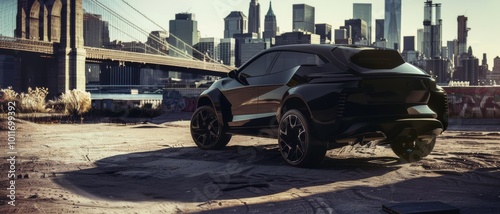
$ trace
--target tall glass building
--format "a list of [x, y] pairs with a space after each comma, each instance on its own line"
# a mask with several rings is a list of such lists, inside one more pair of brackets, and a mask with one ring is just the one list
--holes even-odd
[[179, 13], [175, 15], [175, 20], [170, 20], [169, 24], [169, 28], [170, 36], [168, 40], [171, 47], [175, 47], [177, 51], [169, 51], [169, 55], [177, 57], [184, 55], [181, 52], [183, 52], [188, 55], [192, 56], [193, 52], [192, 46], [200, 41], [199, 40], [198, 24], [195, 19], [194, 14], [188, 13]]
[[395, 49], [400, 51], [401, 41], [401, 10], [402, 0], [385, 0], [385, 13], [384, 34], [387, 40], [387, 48]]
[[265, 39], [271, 39], [275, 37], [278, 33], [277, 20], [272, 8], [271, 2], [270, 1], [269, 9], [266, 15], [265, 14], [265, 19], [263, 37]]
[[315, 32], [315, 8], [311, 6], [304, 4], [294, 4], [293, 7], [293, 30], [296, 31], [301, 31], [313, 33]]
[[366, 3], [354, 3], [353, 6], [353, 19], [360, 19], [365, 21], [367, 25], [367, 39], [369, 44], [373, 43], [372, 42], [372, 4]]
[[467, 27], [467, 23], [468, 19], [466, 16], [462, 15], [457, 17], [458, 27], [458, 54], [466, 53], [467, 51], [467, 43], [468, 31], [471, 29]]
[[422, 27], [421, 29], [417, 29], [417, 39], [416, 37], [417, 43], [417, 51], [422, 52], [423, 52], [423, 48], [424, 34], [424, 30]]
[[240, 11], [232, 11], [229, 15], [224, 18], [225, 25], [224, 30], [224, 38], [233, 38], [234, 33], [235, 34], [239, 34], [246, 33], [248, 32], [247, 27], [247, 17]]
[[233, 38], [225, 38], [220, 40], [219, 51], [219, 57], [223, 64], [231, 66], [235, 66], [235, 39]]
[[248, 32], [253, 33], [257, 33], [259, 38], [260, 38], [260, 33], [261, 29], [260, 24], [260, 5], [258, 2], [258, 0], [251, 0], [249, 7], [248, 26]]

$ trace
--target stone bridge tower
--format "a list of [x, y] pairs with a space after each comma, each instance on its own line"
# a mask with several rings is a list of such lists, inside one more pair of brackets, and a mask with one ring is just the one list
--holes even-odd
[[83, 9], [82, 0], [18, 0], [18, 11], [16, 19], [16, 24], [15, 37], [20, 38], [41, 41], [45, 41], [54, 43], [54, 50], [56, 59], [54, 66], [46, 72], [47, 78], [47, 86], [51, 92], [59, 93], [74, 89], [78, 89], [85, 90], [85, 59], [86, 55], [84, 46], [83, 35]]

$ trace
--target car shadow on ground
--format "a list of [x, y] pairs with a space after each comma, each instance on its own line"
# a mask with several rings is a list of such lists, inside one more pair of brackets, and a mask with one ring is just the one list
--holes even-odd
[[170, 148], [154, 151], [119, 155], [106, 158], [96, 161], [94, 168], [66, 172], [54, 180], [61, 186], [84, 196], [108, 200], [135, 201], [157, 201], [204, 202], [214, 200], [249, 198], [281, 193], [291, 189], [330, 184], [335, 182], [352, 181], [380, 176], [396, 170], [401, 167], [395, 157], [381, 157], [334, 159], [327, 157], [318, 168], [312, 169], [300, 168], [289, 166], [281, 159], [278, 149], [275, 145], [266, 145], [262, 146], [230, 146], [218, 151], [206, 151], [194, 147]]
[[436, 177], [432, 176], [428, 177], [423, 176], [405, 180], [395, 180], [393, 184], [379, 186], [363, 185], [353, 185], [348, 188], [332, 189], [319, 193], [302, 196], [298, 194], [292, 195], [287, 199], [254, 204], [243, 203], [230, 206], [219, 201], [212, 201], [200, 205], [201, 209], [195, 213], [209, 214], [232, 213], [383, 213], [382, 205], [413, 203], [420, 203], [417, 207], [413, 206], [411, 211], [407, 209], [407, 213], [457, 213], [450, 210], [446, 212], [426, 203], [439, 202], [457, 209], [463, 214], [472, 213], [499, 213], [500, 207], [500, 167], [484, 169], [486, 168], [460, 173], [444, 173]]

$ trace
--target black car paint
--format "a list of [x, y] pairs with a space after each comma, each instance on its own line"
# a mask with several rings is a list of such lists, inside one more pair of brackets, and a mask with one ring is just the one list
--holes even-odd
[[[381, 131], [389, 138], [395, 138], [408, 127], [416, 129], [417, 135], [423, 135], [438, 129], [445, 130], [447, 125], [446, 110], [442, 105], [446, 96], [443, 90], [437, 87], [433, 79], [422, 71], [406, 63], [391, 69], [370, 70], [353, 64], [341, 56], [352, 56], [366, 48], [345, 48], [332, 46], [296, 45], [278, 47], [262, 52], [243, 65], [236, 73], [236, 78], [227, 77], [216, 82], [207, 90], [200, 95], [197, 106], [208, 105], [213, 106], [219, 118], [227, 128], [226, 133], [255, 135], [276, 137], [277, 122], [282, 114], [286, 113], [287, 108], [298, 108], [309, 115], [315, 135], [322, 140], [334, 141], [345, 139], [353, 139], [359, 134]], [[327, 63], [320, 66], [312, 65], [303, 65], [273, 74], [246, 78], [239, 75], [239, 71], [256, 59], [271, 51], [277, 52], [284, 51], [292, 51], [316, 54]], [[370, 87], [370, 81], [383, 85], [393, 84], [399, 87], [409, 87], [415, 89], [408, 91], [398, 91], [381, 89], [376, 87]], [[411, 110], [415, 105], [423, 111]], [[371, 100], [379, 105], [371, 106]], [[411, 102], [394, 102], [394, 100], [407, 101]]]

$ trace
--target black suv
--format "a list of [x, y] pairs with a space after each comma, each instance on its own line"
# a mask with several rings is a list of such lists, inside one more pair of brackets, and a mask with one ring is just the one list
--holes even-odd
[[373, 142], [379, 144], [389, 144], [396, 155], [408, 161], [418, 160], [430, 154], [435, 144], [436, 137], [446, 129], [448, 124], [448, 112], [446, 92], [438, 86], [433, 78], [418, 68], [405, 62], [397, 51], [370, 47], [322, 45], [289, 45], [270, 48], [260, 53], [236, 70], [231, 71], [226, 78], [222, 78], [201, 94], [190, 124], [191, 135], [197, 146], [203, 149], [219, 149], [225, 147], [233, 134], [238, 134], [277, 138], [280, 152], [285, 161], [294, 166], [313, 166], [322, 160], [327, 150], [350, 144]]

